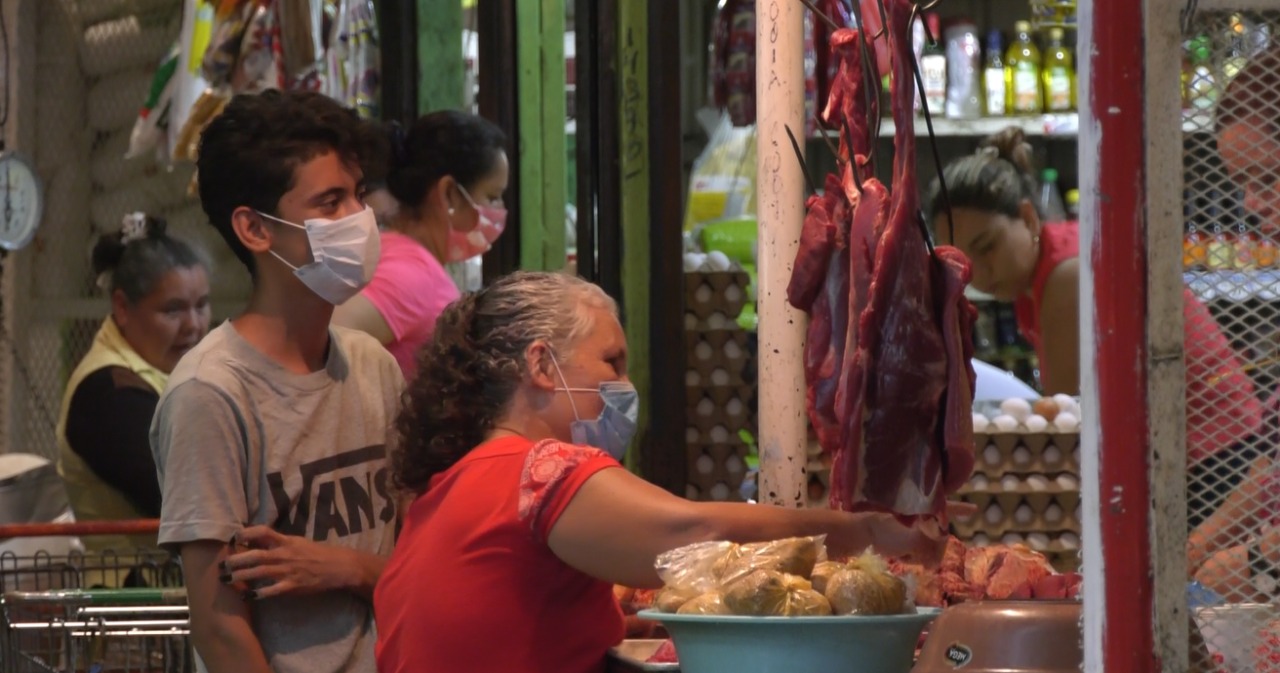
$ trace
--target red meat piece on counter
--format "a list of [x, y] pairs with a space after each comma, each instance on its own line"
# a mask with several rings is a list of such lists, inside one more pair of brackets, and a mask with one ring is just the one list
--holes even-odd
[[669, 639], [660, 645], [656, 652], [646, 660], [646, 663], [658, 664], [659, 663], [678, 663], [678, 659], [676, 650], [673, 641]]

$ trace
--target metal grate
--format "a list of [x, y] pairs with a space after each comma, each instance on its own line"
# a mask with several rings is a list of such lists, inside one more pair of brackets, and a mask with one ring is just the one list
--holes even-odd
[[[1272, 192], [1280, 175], [1280, 155], [1266, 145], [1280, 146], [1273, 129], [1264, 125], [1248, 143], [1216, 126], [1230, 82], [1251, 82], [1246, 64], [1279, 47], [1280, 11], [1243, 13], [1199, 12], [1189, 24], [1184, 53], [1184, 282], [1187, 289], [1185, 344], [1187, 376], [1188, 521], [1192, 525], [1190, 563], [1194, 577], [1217, 596], [1193, 595], [1193, 618], [1204, 641], [1202, 647], [1193, 639], [1192, 659], [1210, 672], [1274, 671], [1280, 658], [1280, 606], [1271, 572], [1280, 566], [1280, 529], [1274, 528], [1277, 505], [1276, 436], [1274, 395], [1280, 383], [1280, 262], [1275, 251], [1280, 242], [1280, 192]], [[1272, 80], [1277, 86], [1258, 84], [1248, 113], [1269, 122], [1280, 116], [1280, 68]]]
[[14, 403], [14, 422], [6, 449], [52, 457], [56, 454], [55, 427], [66, 377], [88, 348], [107, 309], [107, 302], [94, 287], [88, 255], [97, 233], [117, 229], [125, 212], [140, 210], [168, 219], [171, 232], [207, 250], [212, 256], [215, 312], [225, 314], [248, 293], [248, 275], [218, 238], [187, 189], [193, 170], [189, 165], [169, 170], [151, 152], [135, 159], [124, 159], [134, 121], [151, 85], [152, 75], [178, 35], [184, 4], [167, 0], [44, 0], [37, 3], [35, 36], [22, 36], [36, 41], [36, 142], [32, 154], [46, 191], [46, 207], [41, 229], [32, 245], [6, 261], [5, 273], [22, 273], [14, 279], [20, 301], [0, 309], [11, 314], [14, 334], [0, 335], [0, 349], [16, 354], [17, 370], [6, 391]]

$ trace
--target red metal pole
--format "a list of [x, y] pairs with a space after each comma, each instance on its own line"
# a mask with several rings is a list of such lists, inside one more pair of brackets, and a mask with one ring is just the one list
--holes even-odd
[[1094, 310], [1093, 350], [1096, 375], [1101, 564], [1105, 609], [1102, 613], [1102, 670], [1108, 673], [1156, 673], [1162, 670], [1154, 650], [1154, 591], [1151, 549], [1151, 488], [1148, 463], [1149, 426], [1147, 344], [1148, 283], [1145, 184], [1144, 37], [1144, 2], [1098, 0], [1082, 3], [1082, 10], [1091, 9], [1091, 40], [1078, 49], [1090, 59], [1087, 82], [1089, 111], [1081, 125], [1092, 121], [1100, 133], [1095, 166], [1082, 166], [1082, 176], [1093, 177], [1096, 211], [1087, 262], [1092, 272], [1092, 296], [1082, 301], [1082, 310]]
[[139, 520], [105, 521], [90, 521], [67, 523], [44, 523], [0, 525], [0, 539], [57, 536], [133, 535], [153, 535], [158, 532], [160, 523], [158, 519], [141, 519]]

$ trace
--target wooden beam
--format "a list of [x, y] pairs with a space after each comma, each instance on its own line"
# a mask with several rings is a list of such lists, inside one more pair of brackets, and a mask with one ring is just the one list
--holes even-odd
[[[622, 260], [622, 289], [623, 323], [629, 346], [629, 369], [632, 380], [646, 404], [641, 404], [640, 427], [646, 427], [652, 415], [650, 325], [651, 287], [650, 207], [649, 106], [649, 26], [646, 0], [618, 0], [618, 24], [621, 95], [620, 101], [621, 177], [622, 206], [620, 216], [623, 246], [626, 252]], [[635, 451], [629, 454], [628, 466], [635, 469], [638, 464]]]
[[682, 153], [681, 61], [677, 27], [682, 17], [678, 0], [656, 0], [648, 3], [648, 25], [665, 27], [649, 31], [649, 88], [648, 107], [650, 128], [667, 130], [649, 134], [649, 164], [662, 169], [650, 174], [649, 271], [650, 298], [662, 298], [649, 304], [650, 394], [648, 406], [650, 410], [647, 440], [642, 446], [641, 473], [650, 481], [680, 496], [684, 496], [688, 465], [685, 432], [686, 408], [684, 372], [684, 306], [683, 237], [681, 224], [683, 217], [683, 171], [679, 170]]
[[[501, 127], [508, 138], [508, 155], [510, 163], [510, 179], [505, 197], [508, 204], [515, 206], [522, 203], [523, 188], [519, 139], [518, 105], [519, 85], [516, 70], [516, 53], [515, 0], [480, 0], [476, 6], [479, 62], [478, 85], [478, 103], [480, 115]], [[505, 232], [483, 259], [483, 276], [487, 282], [520, 268], [521, 234], [523, 223], [521, 207], [511, 207]]]
[[461, 109], [465, 101], [464, 93], [465, 69], [462, 52], [462, 8], [459, 0], [416, 0], [417, 16], [423, 18], [416, 23], [419, 30], [417, 42], [417, 56], [419, 79], [417, 104], [420, 113], [443, 109]]

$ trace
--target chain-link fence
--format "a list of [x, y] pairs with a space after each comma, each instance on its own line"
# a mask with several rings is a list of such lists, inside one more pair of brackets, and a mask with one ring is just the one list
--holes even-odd
[[1193, 640], [1192, 658], [1206, 672], [1280, 671], [1280, 606], [1276, 602], [1280, 547], [1276, 491], [1276, 410], [1272, 400], [1280, 381], [1280, 197], [1280, 138], [1274, 125], [1280, 110], [1280, 58], [1269, 64], [1279, 46], [1280, 11], [1242, 13], [1198, 12], [1184, 37], [1184, 216], [1185, 345], [1187, 376], [1188, 521], [1191, 527], [1189, 563], [1194, 576], [1211, 594], [1193, 593], [1193, 617], [1204, 643]]
[[151, 87], [153, 75], [180, 33], [184, 3], [178, 0], [41, 0], [37, 5], [36, 33], [10, 37], [36, 40], [36, 143], [32, 154], [45, 189], [46, 204], [41, 229], [31, 246], [17, 254], [26, 257], [25, 264], [6, 263], [5, 272], [28, 271], [16, 284], [25, 301], [0, 308], [6, 312], [25, 305], [23, 315], [15, 315], [15, 333], [0, 335], [0, 347], [16, 356], [16, 380], [4, 383], [16, 404], [9, 449], [52, 457], [56, 453], [55, 428], [66, 377], [88, 348], [109, 307], [95, 286], [88, 254], [98, 232], [118, 230], [124, 213], [141, 210], [168, 220], [170, 233], [200, 246], [212, 255], [215, 313], [225, 314], [247, 295], [248, 276], [208, 224], [196, 200], [187, 194], [194, 169], [189, 165], [170, 168], [150, 153], [126, 160], [132, 128]]

